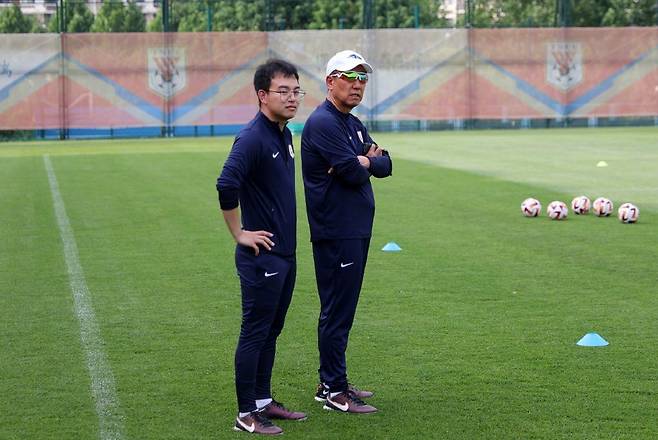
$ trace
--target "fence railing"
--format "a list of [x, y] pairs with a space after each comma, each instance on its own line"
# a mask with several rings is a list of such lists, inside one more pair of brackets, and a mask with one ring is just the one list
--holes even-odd
[[104, 136], [215, 135], [233, 133], [257, 112], [257, 102], [252, 84], [254, 68], [269, 57], [282, 57], [299, 66], [300, 83], [308, 93], [292, 126], [299, 126], [325, 97], [324, 64], [336, 51], [348, 48], [360, 51], [376, 69], [367, 86], [365, 99], [354, 111], [373, 127], [392, 130], [502, 126], [518, 127], [615, 124], [630, 121], [655, 124], [658, 120], [658, 27], [634, 28], [452, 29], [417, 29], [196, 33], [50, 34], [4, 35], [0, 42], [0, 130], [32, 130], [41, 137]]

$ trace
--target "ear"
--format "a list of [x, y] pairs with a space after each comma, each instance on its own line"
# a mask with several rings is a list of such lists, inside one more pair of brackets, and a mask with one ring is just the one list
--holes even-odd
[[267, 104], [267, 99], [268, 93], [264, 90], [260, 89], [262, 90], [258, 90], [257, 95], [260, 103], [263, 104]]
[[336, 80], [336, 77], [331, 76], [328, 76], [325, 78], [325, 82], [328, 90], [330, 90], [332, 89], [334, 85], [334, 81]]

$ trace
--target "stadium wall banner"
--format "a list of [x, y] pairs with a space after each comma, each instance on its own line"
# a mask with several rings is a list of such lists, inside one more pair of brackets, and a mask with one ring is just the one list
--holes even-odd
[[437, 121], [492, 119], [658, 117], [658, 27], [626, 28], [459, 29], [401, 29], [318, 31], [172, 33], [6, 34], [0, 40], [0, 130], [33, 129], [102, 129], [223, 126], [235, 128], [249, 121], [258, 109], [252, 83], [254, 67], [271, 57], [281, 57], [296, 64], [300, 72], [300, 83], [308, 93], [294, 122], [302, 123], [325, 96], [324, 64], [335, 52], [349, 47], [362, 53], [375, 68], [362, 103], [354, 112], [367, 121], [397, 121], [414, 120]]

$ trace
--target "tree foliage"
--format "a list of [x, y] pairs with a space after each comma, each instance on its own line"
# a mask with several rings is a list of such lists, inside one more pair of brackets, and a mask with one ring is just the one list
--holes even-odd
[[[362, 28], [364, 24], [364, 2], [352, 0], [209, 0], [192, 2], [188, 0], [169, 0], [171, 5], [171, 15], [169, 19], [170, 30], [191, 32], [208, 30], [208, 16], [211, 16], [211, 30], [216, 31], [266, 31], [296, 29], [347, 29]], [[373, 28], [413, 27], [417, 24], [422, 27], [433, 27], [447, 24], [440, 14], [441, 0], [374, 0], [374, 13]], [[159, 11], [155, 19], [148, 26], [149, 31], [162, 31], [162, 11]]]
[[91, 28], [91, 32], [144, 32], [146, 26], [144, 17], [134, 0], [130, 0], [126, 6], [122, 1], [113, 0], [104, 2]]
[[[64, 0], [64, 14], [65, 32], [78, 33], [90, 32], [92, 26], [94, 22], [94, 15], [88, 8], [86, 3], [74, 0]], [[49, 22], [47, 28], [49, 32], [59, 32], [59, 18], [62, 11], [58, 9], [55, 16], [52, 17]]]
[[469, 24], [474, 27], [534, 27], [557, 26], [594, 27], [607, 26], [649, 26], [658, 24], [658, 5], [656, 0], [557, 0], [553, 1], [537, 0], [470, 0], [470, 14], [466, 13], [458, 19], [458, 26], [465, 26]]
[[640, 26], [649, 26], [658, 24], [658, 2], [655, 0], [612, 0], [601, 21], [601, 26], [627, 26], [631, 25]]
[[25, 16], [17, 4], [13, 4], [11, 7], [0, 9], [0, 33], [24, 33], [39, 32], [39, 26], [36, 20], [32, 17]]
[[[542, 27], [565, 26], [591, 27], [608, 26], [652, 26], [658, 24], [658, 0], [467, 0], [468, 12], [458, 17], [457, 24], [446, 21], [442, 0], [166, 0], [169, 7], [169, 32], [235, 31], [270, 31], [294, 29], [356, 29], [366, 27], [380, 28], [441, 27]], [[105, 0], [95, 20], [86, 5], [86, 0], [64, 0], [66, 32], [122, 32], [163, 31], [163, 15], [161, 7], [154, 19], [147, 25], [135, 0], [130, 0], [127, 6], [120, 0]], [[0, 32], [36, 32], [41, 28], [33, 18], [23, 16], [15, 5], [0, 11]], [[58, 32], [58, 17], [53, 17], [48, 26], [50, 32]]]
[[399, 28], [426, 27], [438, 27], [447, 25], [447, 21], [440, 16], [441, 7], [441, 2], [437, 1], [420, 1], [398, 0], [379, 0], [374, 2], [374, 28]]
[[362, 27], [363, 3], [346, 0], [335, 0], [334, 2], [322, 1], [316, 1], [315, 6], [311, 13], [311, 19], [308, 25], [308, 29], [349, 29]]
[[213, 30], [220, 31], [245, 31], [266, 30], [266, 19], [265, 0], [256, 0], [252, 1], [246, 0], [223, 0], [213, 4], [214, 13], [213, 18]]

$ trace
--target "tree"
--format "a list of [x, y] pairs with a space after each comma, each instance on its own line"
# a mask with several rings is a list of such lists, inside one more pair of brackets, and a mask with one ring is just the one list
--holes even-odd
[[499, 0], [490, 1], [488, 0], [472, 0], [466, 2], [466, 7], [471, 9], [469, 13], [468, 9], [465, 14], [457, 18], [457, 27], [464, 27], [468, 26], [475, 27], [491, 27], [496, 25], [500, 17], [501, 7]]
[[[89, 32], [94, 22], [94, 16], [85, 3], [78, 0], [65, 0], [64, 5], [64, 21], [65, 27], [64, 29], [66, 32], [77, 33]], [[59, 17], [62, 11], [58, 8], [56, 15], [51, 18], [48, 24], [48, 31], [54, 33], [59, 32]]]
[[611, 0], [610, 4], [601, 21], [601, 26], [650, 26], [656, 24], [656, 16], [658, 13], [658, 3], [654, 0]]
[[213, 30], [220, 31], [250, 31], [265, 30], [266, 20], [266, 7], [265, 0], [255, 0], [251, 1], [243, 0], [223, 0], [215, 3], [213, 19]]
[[541, 27], [554, 26], [555, 22], [555, 5], [550, 2], [539, 0], [520, 0], [513, 2], [500, 2], [496, 25], [503, 27]]
[[108, 2], [104, 2], [101, 8], [98, 12], [92, 28], [91, 27], [92, 32], [122, 32], [123, 28], [123, 19], [125, 6], [122, 3], [109, 1]]
[[130, 0], [125, 8], [124, 19], [125, 20], [123, 32], [144, 32], [145, 30], [146, 22], [141, 10], [134, 0]]
[[39, 25], [33, 17], [28, 17], [23, 14], [20, 8], [17, 4], [13, 4], [10, 8], [3, 8], [0, 12], [0, 33], [28, 33], [38, 31]]
[[207, 4], [200, 2], [196, 4], [187, 5], [186, 12], [180, 14], [180, 20], [178, 23], [178, 32], [198, 32], [207, 31], [208, 27], [208, 23]]
[[157, 12], [155, 16], [146, 26], [146, 31], [149, 32], [162, 32], [163, 30], [163, 22], [162, 24], [163, 19], [162, 8], [160, 8]]
[[421, 22], [426, 26], [436, 22], [438, 7], [434, 10], [434, 16], [431, 15], [428, 8], [422, 8], [422, 15], [421, 12], [421, 3], [428, 4], [424, 2], [405, 0], [379, 0], [374, 3], [374, 13], [375, 17], [374, 24], [374, 28], [408, 28], [415, 27], [417, 23], [421, 27]]
[[567, 8], [570, 16], [566, 23], [567, 25], [579, 27], [597, 27], [601, 25], [604, 16], [608, 9], [610, 4], [610, 0], [580, 0], [576, 1], [570, 0], [560, 0], [565, 1], [570, 4]]
[[145, 29], [145, 21], [140, 9], [136, 4], [134, 0], [129, 0], [127, 8], [122, 1], [114, 1], [104, 2], [91, 28], [91, 32], [143, 32]]
[[322, 0], [315, 0], [313, 8], [311, 12], [311, 20], [307, 25], [307, 29], [350, 29], [362, 27], [362, 14], [363, 6], [361, 1], [357, 2], [346, 0], [336, 0], [332, 1]]
[[[195, 32], [206, 31], [208, 26], [207, 10], [209, 2], [214, 9], [217, 3], [212, 0], [191, 2], [183, 0], [184, 1], [169, 0], [170, 7], [169, 26], [168, 30], [171, 32]], [[148, 32], [162, 32], [164, 28], [163, 25], [163, 12], [161, 7], [152, 21], [147, 26]]]

